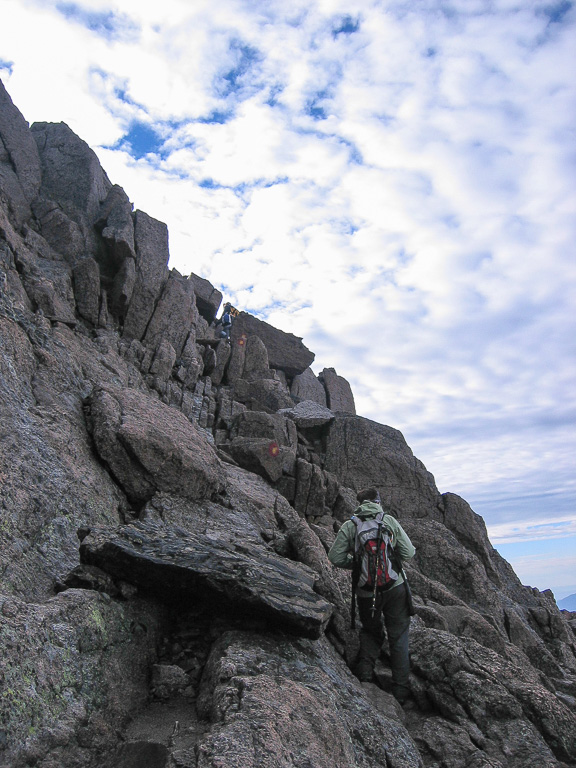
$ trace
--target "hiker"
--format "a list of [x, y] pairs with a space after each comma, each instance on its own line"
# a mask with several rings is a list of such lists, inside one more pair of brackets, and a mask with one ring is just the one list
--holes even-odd
[[[396, 519], [382, 509], [378, 489], [370, 488], [358, 493], [357, 499], [360, 503], [353, 517], [342, 525], [327, 556], [335, 566], [353, 570], [352, 626], [355, 627], [355, 601], [357, 600], [360, 619], [362, 625], [359, 638], [360, 646], [355, 672], [360, 681], [372, 682], [376, 662], [380, 654], [384, 638], [383, 617], [388, 639], [393, 684], [392, 693], [402, 705], [410, 698], [409, 677], [409, 635], [410, 617], [413, 613], [410, 591], [402, 569], [402, 562], [411, 559], [415, 553], [415, 549], [406, 533]], [[372, 550], [382, 550], [383, 556], [375, 563], [363, 556], [364, 548], [358, 555], [359, 537], [371, 537]], [[379, 562], [386, 559], [386, 549], [391, 557], [387, 567], [383, 567]], [[379, 535], [376, 546], [374, 540]]]
[[230, 303], [226, 303], [224, 307], [223, 313], [221, 318], [217, 322], [217, 326], [220, 325], [222, 326], [222, 330], [220, 334], [221, 338], [226, 338], [224, 339], [230, 340], [230, 335], [232, 324], [232, 311], [231, 313], [232, 306]]

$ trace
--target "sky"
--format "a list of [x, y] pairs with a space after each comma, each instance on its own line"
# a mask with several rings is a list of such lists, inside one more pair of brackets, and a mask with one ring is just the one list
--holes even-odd
[[0, 78], [27, 121], [65, 122], [95, 150], [111, 181], [123, 187], [136, 207], [168, 224], [172, 268], [207, 278], [236, 306], [298, 336], [315, 353], [314, 372], [333, 367], [352, 384], [358, 414], [400, 430], [414, 453], [434, 476], [440, 491], [460, 494], [486, 522], [491, 540], [526, 585], [553, 589], [557, 599], [576, 591], [576, 167], [576, 4], [566, 0], [226, 0], [3, 0], [0, 33]]

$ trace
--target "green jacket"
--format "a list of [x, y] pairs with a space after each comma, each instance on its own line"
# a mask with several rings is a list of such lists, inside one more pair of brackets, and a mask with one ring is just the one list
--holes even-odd
[[[356, 534], [356, 526], [352, 520], [348, 520], [342, 525], [328, 554], [328, 558], [335, 566], [351, 570], [353, 566]], [[412, 558], [416, 551], [408, 536], [398, 521], [387, 513], [383, 519], [384, 524], [392, 533], [392, 544], [398, 556], [403, 562]], [[364, 502], [356, 509], [354, 514], [362, 519], [372, 518], [382, 511], [382, 507], [374, 502]], [[404, 582], [404, 577], [400, 574], [393, 588]], [[366, 591], [358, 589], [359, 594], [363, 595]]]

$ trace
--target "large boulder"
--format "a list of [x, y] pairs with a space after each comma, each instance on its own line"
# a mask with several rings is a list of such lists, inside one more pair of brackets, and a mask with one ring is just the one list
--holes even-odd
[[136, 522], [113, 530], [105, 529], [94, 530], [81, 542], [80, 553], [82, 563], [98, 566], [115, 578], [131, 582], [164, 601], [169, 601], [177, 597], [189, 599], [203, 599], [209, 602], [219, 600], [225, 613], [236, 611], [255, 614], [305, 637], [319, 638], [332, 613], [332, 606], [313, 591], [316, 576], [309, 568], [279, 556], [269, 549], [246, 542], [230, 543], [213, 535], [186, 532], [181, 529], [151, 522]]
[[297, 444], [296, 426], [281, 415], [247, 411], [237, 415], [230, 433], [232, 440], [225, 448], [241, 466], [269, 479], [273, 482], [279, 479], [285, 471], [289, 474], [293, 473], [296, 456]]
[[279, 379], [268, 378], [256, 379], [249, 381], [242, 378], [237, 380], [234, 385], [234, 397], [237, 401], [248, 405], [254, 410], [260, 410], [275, 413], [276, 411], [290, 407], [293, 403], [286, 387]]
[[[370, 768], [422, 768], [418, 751], [390, 700], [385, 716], [386, 704], [372, 702], [341, 660], [335, 656], [326, 640], [291, 642], [285, 638], [229, 631], [213, 647], [202, 682], [198, 703], [199, 715], [213, 724], [200, 743], [198, 768], [218, 765], [222, 768], [260, 768], [282, 766], [307, 766], [321, 768], [347, 768], [351, 766]], [[381, 701], [392, 697], [381, 693]]]
[[326, 391], [323, 384], [315, 375], [311, 368], [307, 368], [304, 372], [294, 377], [291, 387], [291, 394], [298, 400], [308, 400], [316, 402], [322, 406], [326, 406], [327, 402], [326, 397]]
[[401, 433], [395, 429], [358, 416], [341, 415], [336, 416], [329, 426], [326, 442], [325, 469], [337, 476], [342, 485], [358, 490], [370, 486], [378, 487], [383, 502], [399, 517], [431, 517], [440, 519], [442, 502], [433, 477], [413, 454]]
[[220, 463], [204, 432], [193, 424], [180, 412], [137, 390], [108, 388], [94, 390], [88, 401], [91, 428], [96, 450], [132, 502], [139, 505], [151, 498], [156, 491], [168, 491], [193, 498], [209, 497], [220, 488]]
[[323, 384], [325, 388], [328, 407], [333, 411], [354, 414], [356, 413], [354, 399], [350, 385], [347, 380], [337, 374], [334, 368], [325, 368], [319, 375], [319, 379]]
[[267, 350], [270, 367], [284, 371], [289, 378], [300, 374], [310, 366], [314, 359], [314, 354], [302, 343], [302, 339], [291, 334], [284, 332], [257, 318], [242, 311], [234, 320], [232, 328], [232, 342], [238, 342], [243, 337], [247, 338], [252, 335], [257, 336], [262, 340]]

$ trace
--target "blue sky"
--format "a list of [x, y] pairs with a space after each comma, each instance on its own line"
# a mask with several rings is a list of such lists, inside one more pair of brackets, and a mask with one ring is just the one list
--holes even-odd
[[351, 382], [359, 414], [400, 429], [416, 455], [435, 476], [439, 489], [461, 494], [485, 520], [492, 540], [527, 585], [555, 588], [557, 596], [576, 585], [575, 417], [576, 413], [576, 235], [575, 140], [576, 86], [576, 9], [571, 1], [507, 0], [362, 0], [352, 5], [341, 0], [165, 0], [160, 4], [137, 0], [4, 0], [0, 44], [0, 77], [28, 121], [64, 121], [95, 149], [112, 182], [122, 185], [136, 206], [169, 224], [171, 264], [185, 275], [194, 272], [211, 280], [234, 304], [300, 336], [316, 354], [315, 371], [332, 366]]

